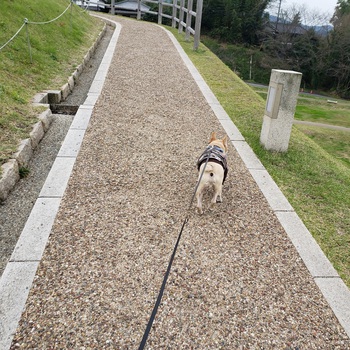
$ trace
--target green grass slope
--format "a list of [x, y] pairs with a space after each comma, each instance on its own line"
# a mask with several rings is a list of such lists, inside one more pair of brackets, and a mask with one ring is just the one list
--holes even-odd
[[[87, 13], [83, 13], [81, 9], [74, 5], [65, 12], [63, 16], [51, 23], [45, 24], [27, 24], [13, 40], [4, 48], [0, 52], [0, 165], [4, 163], [17, 149], [20, 140], [28, 137], [33, 124], [37, 121], [38, 109], [33, 107], [30, 102], [34, 95], [43, 90], [60, 88], [81, 62], [88, 49], [92, 44], [103, 27], [103, 22], [91, 16]], [[0, 47], [4, 45], [18, 30], [23, 24], [26, 18], [31, 22], [47, 22], [61, 15], [70, 4], [70, 0], [28, 0], [22, 1], [0, 0]], [[28, 45], [28, 37], [30, 44], [31, 51]]]

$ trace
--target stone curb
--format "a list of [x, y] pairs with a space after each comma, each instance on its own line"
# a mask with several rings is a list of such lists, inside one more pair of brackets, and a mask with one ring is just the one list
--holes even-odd
[[33, 128], [29, 135], [29, 138], [21, 141], [16, 152], [13, 155], [6, 163], [1, 166], [0, 185], [0, 202], [5, 200], [20, 178], [19, 172], [22, 167], [27, 167], [33, 155], [34, 151], [48, 130], [53, 120], [52, 113], [50, 109], [50, 104], [57, 104], [66, 99], [73, 90], [76, 82], [95, 51], [100, 41], [103, 37], [106, 31], [107, 22], [97, 38], [84, 57], [82, 62], [76, 69], [68, 79], [66, 83], [57, 90], [48, 90], [36, 94], [32, 100], [32, 104], [36, 106], [42, 106], [47, 109], [38, 116], [39, 121], [33, 125]]

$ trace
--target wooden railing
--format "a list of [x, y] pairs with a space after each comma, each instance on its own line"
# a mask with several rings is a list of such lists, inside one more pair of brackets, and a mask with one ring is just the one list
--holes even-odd
[[[158, 16], [158, 24], [162, 24], [163, 18], [171, 19], [173, 28], [178, 27], [179, 33], [185, 31], [185, 36], [186, 40], [189, 40], [191, 33], [194, 37], [194, 50], [198, 49], [200, 38], [201, 22], [202, 16], [203, 0], [197, 0], [195, 12], [193, 9], [193, 0], [144, 0], [141, 2], [145, 4], [147, 3], [156, 4], [158, 7], [158, 11], [148, 11], [147, 14], [153, 14]], [[137, 0], [138, 4], [138, 9], [137, 18], [140, 19], [141, 17], [141, 9], [140, 11], [141, 0]], [[166, 12], [165, 8], [172, 8], [171, 15]], [[194, 28], [191, 27], [194, 21]]]

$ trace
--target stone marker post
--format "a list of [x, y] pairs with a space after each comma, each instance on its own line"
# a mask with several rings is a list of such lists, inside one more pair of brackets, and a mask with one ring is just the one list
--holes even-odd
[[292, 128], [295, 110], [302, 77], [302, 73], [291, 71], [273, 69], [271, 73], [268, 94], [260, 139], [261, 144], [268, 150], [280, 152], [287, 152], [289, 141]]

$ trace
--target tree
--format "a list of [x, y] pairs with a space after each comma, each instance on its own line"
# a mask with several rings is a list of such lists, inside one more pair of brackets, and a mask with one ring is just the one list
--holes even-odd
[[331, 22], [333, 24], [334, 28], [329, 38], [329, 44], [328, 67], [327, 71], [328, 76], [333, 80], [328, 82], [329, 86], [335, 89], [339, 95], [345, 98], [350, 98], [350, 0], [338, 0], [338, 2], [333, 16]]
[[239, 43], [254, 44], [258, 44], [258, 33], [261, 29], [264, 23], [263, 16], [267, 7], [272, 0], [204, 0], [203, 12], [202, 29], [212, 36], [217, 37], [222, 40]]
[[[329, 84], [330, 73], [328, 72], [330, 57], [329, 34], [330, 36], [329, 15], [312, 10], [310, 11], [305, 5], [299, 6], [295, 5], [281, 11], [278, 24], [274, 23], [274, 31], [267, 35], [262, 46], [271, 57], [275, 57], [273, 64], [281, 69], [289, 69], [298, 71], [303, 73], [302, 85], [314, 90], [324, 86]], [[275, 61], [277, 57], [280, 61]]]
[[223, 26], [223, 20], [225, 13], [225, 7], [224, 0], [204, 0], [203, 4], [202, 21], [202, 27], [208, 31], [212, 31]]

